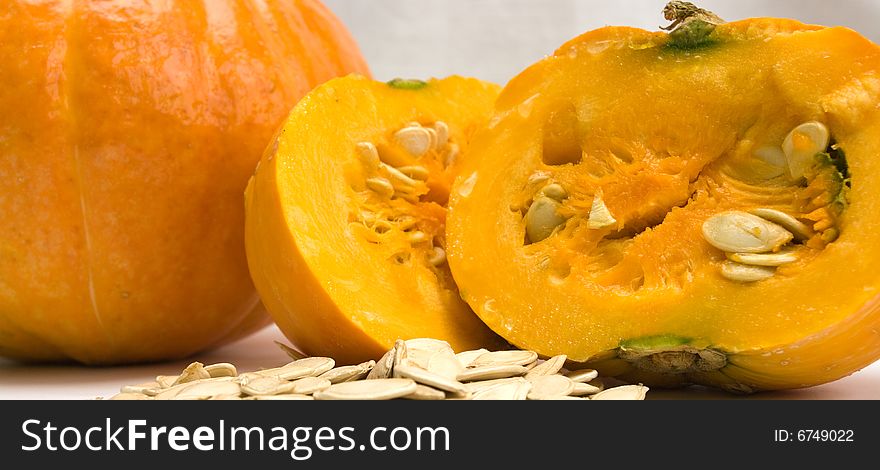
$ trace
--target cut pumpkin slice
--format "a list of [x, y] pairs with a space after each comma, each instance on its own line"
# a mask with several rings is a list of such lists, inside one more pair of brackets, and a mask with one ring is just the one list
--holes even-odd
[[265, 153], [246, 191], [246, 244], [250, 271], [264, 303], [285, 335], [306, 354], [331, 356], [341, 363], [355, 363], [378, 357], [398, 339], [429, 337], [447, 340], [457, 350], [506, 345], [488, 329], [461, 299], [446, 262], [445, 214], [449, 191], [473, 132], [488, 118], [499, 87], [474, 79], [455, 77], [431, 81], [397, 80], [385, 84], [354, 75], [331, 81], [315, 89], [296, 106]]
[[840, 378], [880, 358], [880, 159], [876, 158], [880, 143], [880, 48], [851, 30], [807, 25], [792, 20], [764, 18], [725, 23], [700, 11], [682, 12], [666, 10], [679, 27], [669, 34], [612, 26], [581, 35], [516, 77], [503, 90], [489, 128], [476, 139], [451, 197], [448, 231], [451, 268], [464, 298], [490, 327], [518, 347], [591, 363], [604, 374], [656, 385], [707, 384], [735, 391], [805, 387]]

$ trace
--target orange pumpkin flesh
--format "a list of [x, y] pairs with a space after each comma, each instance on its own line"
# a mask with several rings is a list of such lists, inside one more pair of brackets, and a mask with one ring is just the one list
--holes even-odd
[[[472, 144], [468, 161], [452, 192], [448, 225], [450, 265], [463, 297], [491, 328], [514, 344], [545, 355], [566, 354], [574, 361], [589, 361], [605, 374], [657, 385], [701, 383], [738, 391], [801, 387], [827, 382], [852, 373], [880, 357], [880, 270], [880, 192], [880, 161], [874, 154], [880, 146], [880, 120], [876, 105], [880, 96], [880, 48], [848, 29], [811, 26], [783, 19], [754, 19], [719, 25], [697, 46], [672, 44], [669, 34], [619, 27], [602, 28], [576, 38], [511, 81], [501, 93], [491, 125]], [[798, 261], [777, 268], [772, 278], [755, 282], [734, 282], [719, 274], [726, 255], [703, 239], [700, 228], [709, 217], [727, 210], [748, 210], [763, 207], [786, 211], [817, 227], [816, 238], [795, 245]], [[763, 146], [779, 146], [794, 127], [809, 120], [824, 123], [849, 166], [852, 189], [842, 192], [842, 176], [833, 166], [815, 166], [811, 185], [820, 188], [813, 202], [802, 200], [810, 190], [802, 179], [773, 175], [754, 151]], [[568, 193], [557, 212], [566, 221], [545, 239], [531, 243], [526, 233], [526, 212], [543, 183], [558, 182]], [[615, 220], [605, 228], [590, 228], [588, 220], [597, 194]], [[822, 224], [805, 212], [812, 203], [821, 205], [835, 216]], [[835, 196], [849, 200], [843, 212], [831, 210]], [[830, 223], [840, 236], [821, 238]]]
[[[285, 335], [306, 354], [332, 356], [340, 363], [354, 363], [381, 356], [396, 340], [427, 336], [446, 340], [457, 350], [500, 346], [504, 343], [483, 325], [460, 298], [445, 261], [433, 265], [434, 247], [444, 247], [445, 205], [451, 183], [462, 161], [450, 157], [454, 145], [464, 154], [471, 135], [488, 116], [499, 88], [477, 80], [455, 77], [426, 82], [396, 81], [386, 84], [355, 76], [333, 80], [313, 91], [296, 106], [261, 161], [246, 191], [246, 244], [251, 274], [264, 303]], [[396, 167], [419, 166], [429, 171], [425, 183], [419, 183], [418, 199], [407, 200], [399, 193], [384, 198], [367, 183], [390, 173], [384, 165]], [[429, 127], [445, 122], [449, 130], [449, 144], [415, 158], [394, 137], [400, 129]], [[375, 147], [385, 169], [379, 172], [360, 158], [358, 144]]]
[[37, 2], [5, 1], [0, 19], [0, 110], [0, 287], [0, 356], [34, 360], [74, 359], [85, 363], [104, 364], [182, 357], [243, 334], [269, 322], [249, 277], [244, 253], [242, 191], [265, 144], [295, 101], [319, 82], [353, 71], [367, 73], [366, 65], [344, 27], [316, 0], [277, 2], [268, 7], [253, 1], [169, 2]]

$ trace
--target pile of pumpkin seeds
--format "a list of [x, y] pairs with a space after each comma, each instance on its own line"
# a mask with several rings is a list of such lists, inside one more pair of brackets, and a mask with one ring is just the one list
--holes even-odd
[[232, 364], [224, 363], [207, 365], [197, 362], [191, 364], [178, 375], [159, 376], [153, 382], [124, 386], [111, 400], [374, 400], [398, 399], [431, 400], [453, 399], [458, 400], [644, 400], [648, 388], [642, 385], [624, 385], [606, 389], [594, 369], [568, 370], [564, 368], [567, 356], [561, 355], [540, 361], [536, 352], [521, 350], [490, 351], [483, 349], [455, 353], [447, 342], [428, 338], [406, 340], [399, 340], [382, 358], [355, 365], [336, 366], [335, 361], [327, 357], [303, 357], [289, 347], [282, 347], [296, 360], [280, 367], [239, 374]]

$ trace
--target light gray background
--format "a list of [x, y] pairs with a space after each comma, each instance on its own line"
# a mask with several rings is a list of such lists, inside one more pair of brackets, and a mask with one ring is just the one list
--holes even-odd
[[[377, 79], [442, 77], [451, 74], [469, 75], [502, 84], [531, 63], [550, 53], [567, 40], [583, 32], [607, 25], [626, 25], [652, 30], [667, 24], [660, 13], [667, 0], [331, 0], [323, 0], [351, 30]], [[728, 21], [758, 16], [790, 17], [808, 23], [846, 26], [854, 29], [876, 42], [880, 41], [880, 0], [698, 0], [700, 6], [715, 12]]]

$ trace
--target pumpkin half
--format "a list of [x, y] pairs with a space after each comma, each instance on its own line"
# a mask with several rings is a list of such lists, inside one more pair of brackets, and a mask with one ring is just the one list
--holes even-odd
[[335, 357], [340, 363], [354, 363], [381, 356], [398, 339], [429, 337], [447, 340], [457, 351], [504, 343], [482, 324], [459, 296], [446, 262], [445, 219], [449, 190], [473, 133], [488, 117], [499, 87], [473, 79], [457, 77], [426, 81], [396, 80], [385, 84], [354, 75], [330, 81], [307, 95], [295, 108], [264, 155], [246, 191], [246, 246], [251, 274], [264, 303], [283, 332], [303, 353]]
[[676, 18], [677, 28], [671, 34], [611, 26], [581, 35], [520, 74], [503, 89], [492, 122], [471, 146], [469, 160], [452, 192], [448, 222], [449, 262], [464, 299], [491, 328], [515, 345], [547, 355], [565, 354], [573, 361], [588, 361], [605, 374], [656, 385], [705, 384], [742, 392], [811, 386], [843, 377], [880, 357], [880, 148], [880, 48], [849, 29], [814, 26], [784, 19], [762, 18], [726, 23], [705, 12]]
[[368, 70], [355, 44], [341, 23], [317, 0], [270, 2], [231, 0], [156, 2], [136, 1], [44, 1], [4, 0], [0, 15], [0, 281], [0, 356], [31, 360], [76, 360], [94, 365], [182, 357], [246, 333], [270, 321], [250, 280], [245, 259], [241, 194], [265, 145], [292, 105], [312, 87], [335, 76]]

